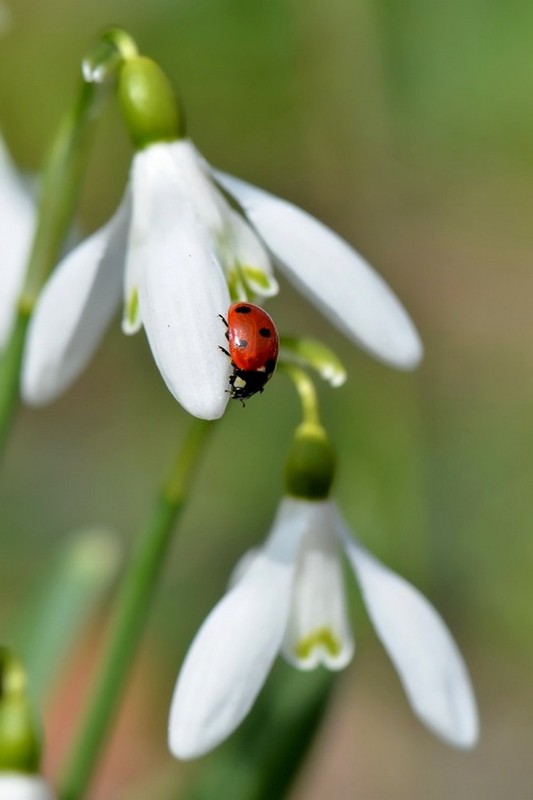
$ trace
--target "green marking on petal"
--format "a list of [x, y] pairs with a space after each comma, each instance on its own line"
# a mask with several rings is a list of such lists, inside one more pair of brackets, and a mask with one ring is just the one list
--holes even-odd
[[260, 268], [248, 265], [241, 265], [240, 269], [245, 283], [252, 292], [265, 297], [276, 295], [278, 291], [278, 285], [274, 278], [263, 271]]
[[242, 301], [246, 301], [250, 299], [248, 296], [246, 289], [240, 270], [237, 265], [227, 269], [226, 278], [229, 292], [232, 302]]
[[297, 658], [301, 660], [307, 660], [315, 648], [323, 648], [333, 657], [338, 656], [341, 652], [341, 643], [330, 628], [324, 627], [315, 630], [296, 644], [294, 651]]
[[126, 313], [127, 320], [129, 325], [134, 326], [136, 322], [138, 316], [139, 310], [139, 301], [138, 290], [134, 289], [131, 293], [128, 301]]

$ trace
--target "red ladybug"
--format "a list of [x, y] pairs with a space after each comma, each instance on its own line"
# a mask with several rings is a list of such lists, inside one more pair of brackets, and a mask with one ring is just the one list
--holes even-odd
[[257, 393], [261, 393], [274, 372], [278, 356], [279, 340], [275, 325], [270, 316], [259, 306], [245, 302], [239, 302], [231, 305], [228, 310], [227, 321], [221, 315], [221, 318], [227, 327], [226, 336], [229, 343], [229, 352], [220, 346], [222, 351], [230, 357], [233, 371], [229, 379], [231, 398], [243, 401]]

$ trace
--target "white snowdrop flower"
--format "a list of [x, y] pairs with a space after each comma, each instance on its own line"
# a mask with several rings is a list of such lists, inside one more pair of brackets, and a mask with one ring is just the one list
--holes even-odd
[[0, 353], [3, 349], [9, 338], [15, 318], [17, 303], [24, 279], [25, 269], [35, 225], [35, 206], [28, 188], [12, 162], [2, 138], [0, 134], [0, 239], [2, 243], [2, 251], [0, 275]]
[[[164, 75], [154, 63], [139, 56], [125, 63], [119, 83], [125, 114], [137, 151], [133, 160], [129, 185], [119, 209], [108, 223], [75, 249], [60, 263], [42, 293], [31, 321], [22, 377], [22, 394], [27, 403], [38, 406], [57, 398], [85, 368], [123, 296], [123, 331], [133, 333], [144, 327], [155, 361], [170, 391], [190, 414], [208, 419], [221, 417], [228, 400], [229, 366], [217, 347], [224, 344], [224, 330], [218, 315], [225, 316], [231, 299], [265, 298], [278, 292], [271, 262], [352, 339], [383, 360], [405, 370], [417, 365], [422, 351], [418, 334], [404, 309], [378, 274], [344, 241], [312, 217], [292, 205], [230, 177], [212, 171], [189, 140], [182, 137], [182, 124]], [[129, 91], [130, 85], [137, 89], [141, 81], [144, 92]]]
[[341, 565], [341, 552], [347, 556], [360, 587], [362, 597], [377, 634], [395, 666], [413, 711], [432, 731], [456, 747], [469, 748], [475, 744], [478, 734], [477, 709], [467, 670], [456, 645], [440, 616], [418, 590], [378, 561], [352, 536], [331, 499], [283, 498], [270, 533], [263, 547], [244, 558], [228, 591], [203, 623], [187, 654], [176, 685], [170, 711], [169, 744], [171, 752], [179, 759], [191, 759], [206, 753], [227, 738], [247, 715], [266, 679], [276, 657], [280, 653], [297, 668], [308, 671], [321, 664], [332, 670], [344, 669], [354, 654], [354, 641], [349, 621]]
[[55, 796], [48, 784], [40, 776], [13, 772], [4, 772], [0, 774], [0, 796], [1, 800], [54, 800]]
[[[213, 181], [207, 167], [190, 141], [179, 136], [179, 120], [172, 96], [170, 120], [162, 100], [163, 118], [149, 119], [150, 126], [136, 107], [133, 126], [138, 148], [132, 163], [129, 186], [112, 220], [70, 252], [53, 273], [39, 299], [30, 323], [22, 374], [22, 394], [27, 403], [38, 406], [56, 398], [79, 375], [91, 357], [123, 297], [123, 331], [133, 333], [144, 327], [155, 361], [170, 391], [186, 410], [198, 417], [209, 419], [220, 417], [227, 405], [230, 367], [217, 346], [225, 344], [225, 328], [218, 315], [226, 316], [230, 300], [230, 290], [266, 297], [278, 291], [268, 256], [262, 242], [242, 216], [235, 211]], [[151, 87], [166, 79], [153, 62], [139, 57], [123, 69], [122, 81], [138, 79], [140, 70]]]

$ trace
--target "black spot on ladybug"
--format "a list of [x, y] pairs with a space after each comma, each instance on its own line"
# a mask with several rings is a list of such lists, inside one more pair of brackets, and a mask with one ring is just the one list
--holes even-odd
[[240, 306], [235, 309], [235, 313], [244, 314], [245, 314], [251, 313], [252, 309], [249, 306], [243, 305], [241, 306]]
[[270, 338], [272, 334], [269, 328], [260, 328], [259, 331], [260, 336], [264, 338]]
[[242, 339], [235, 341], [235, 345], [239, 348], [246, 348], [248, 345], [248, 341], [243, 339]]

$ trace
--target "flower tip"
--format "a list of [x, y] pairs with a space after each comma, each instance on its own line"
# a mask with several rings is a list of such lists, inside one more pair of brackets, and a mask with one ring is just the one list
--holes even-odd
[[464, 701], [465, 707], [460, 710], [457, 717], [449, 727], [449, 730], [436, 731], [450, 744], [461, 750], [471, 750], [477, 745], [479, 738], [479, 722], [477, 708], [471, 689], [469, 695]]
[[399, 338], [394, 352], [386, 360], [395, 367], [400, 370], [407, 371], [411, 371], [417, 368], [420, 364], [424, 355], [424, 348], [420, 337], [414, 325], [411, 322], [409, 329], [401, 339]]
[[170, 753], [178, 760], [183, 761], [189, 761], [202, 756], [210, 750], [210, 747], [202, 747], [197, 744], [188, 733], [184, 731], [182, 726], [175, 725], [171, 723], [169, 724], [168, 739], [168, 745]]

